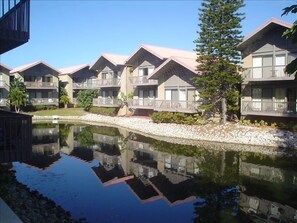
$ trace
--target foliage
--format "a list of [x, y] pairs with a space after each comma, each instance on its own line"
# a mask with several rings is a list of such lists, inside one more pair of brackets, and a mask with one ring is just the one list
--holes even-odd
[[201, 117], [198, 115], [187, 115], [183, 113], [181, 113], [175, 112], [177, 113], [171, 112], [154, 112], [151, 116], [153, 122], [158, 123], [167, 123], [186, 124], [190, 125], [194, 124], [198, 124], [198, 120], [201, 120]]
[[81, 116], [86, 114], [86, 112], [81, 108], [69, 108], [65, 109], [61, 109], [49, 110], [44, 110], [32, 112], [28, 112], [28, 114], [32, 115], [43, 116], [50, 116], [54, 115], [63, 116]]
[[116, 128], [104, 126], [90, 126], [86, 127], [87, 129], [93, 133], [94, 133], [102, 135], [113, 136], [111, 137], [115, 136], [119, 136], [120, 134], [118, 129]]
[[[291, 39], [291, 41], [294, 45], [295, 44], [297, 43], [297, 21], [296, 19], [291, 28], [286, 30], [282, 35], [288, 39]], [[292, 61], [286, 66], [285, 71], [286, 72], [289, 74], [294, 74], [297, 70], [297, 58]], [[290, 13], [296, 14], [297, 12], [297, 5], [291, 5], [291, 6], [284, 8], [283, 10], [282, 17], [283, 15], [287, 15]], [[296, 80], [296, 76], [295, 74], [295, 78]]]
[[25, 105], [27, 106], [23, 108], [23, 111], [28, 112], [40, 111], [45, 110], [53, 110], [57, 109], [57, 106], [55, 105]]
[[89, 147], [94, 145], [93, 134], [90, 130], [91, 129], [85, 128], [84, 128], [77, 134], [76, 139], [80, 144], [82, 146], [84, 146]]
[[78, 106], [83, 108], [86, 111], [90, 111], [88, 110], [92, 107], [93, 101], [93, 97], [94, 99], [97, 95], [97, 91], [95, 90], [83, 90], [78, 92], [77, 97]]
[[200, 31], [196, 32], [200, 35], [195, 42], [196, 43], [197, 59], [198, 65], [196, 69], [202, 73], [193, 78], [193, 81], [199, 92], [199, 96], [204, 102], [200, 108], [205, 109], [206, 113], [204, 114], [212, 115], [218, 112], [222, 115], [223, 124], [225, 123], [226, 117], [226, 110], [231, 113], [239, 111], [240, 85], [242, 82], [242, 78], [238, 72], [241, 68], [239, 65], [241, 57], [237, 46], [242, 40], [240, 23], [243, 19], [243, 13], [239, 13], [238, 10], [244, 5], [242, 0], [219, 0], [203, 0], [199, 15], [200, 25], [199, 23]]
[[10, 84], [10, 90], [8, 96], [8, 98], [10, 102], [10, 104], [14, 106], [16, 112], [18, 113], [20, 110], [21, 106], [26, 105], [26, 104], [28, 100], [28, 96], [26, 92], [26, 88], [23, 82], [20, 78], [15, 78]]
[[63, 81], [59, 81], [59, 103], [60, 107], [64, 107], [67, 108], [67, 106], [70, 102], [70, 99], [66, 90], [62, 82]]
[[[272, 122], [270, 125], [271, 127], [285, 130], [289, 130], [292, 131], [297, 132], [297, 126], [296, 122], [292, 121], [287, 123], [280, 122], [276, 123], [277, 122]], [[250, 122], [252, 121], [247, 119], [245, 120], [241, 120], [239, 123], [240, 125], [247, 126], [262, 127], [269, 126], [268, 122], [267, 122], [263, 120], [258, 121], [256, 120], [252, 122]]]
[[59, 140], [61, 148], [63, 146], [68, 146], [66, 140], [67, 142], [68, 135], [69, 137], [70, 129], [71, 125], [67, 124], [60, 124], [59, 127], [59, 134], [60, 140]]
[[122, 107], [125, 106], [129, 105], [128, 104], [128, 99], [132, 99], [133, 97], [133, 92], [131, 92], [127, 94], [123, 93], [125, 92], [120, 92], [120, 95], [118, 99], [121, 103]]
[[96, 114], [104, 115], [109, 116], [116, 116], [117, 112], [118, 112], [118, 108], [114, 108], [110, 107], [112, 108], [102, 107], [91, 107], [89, 110], [89, 112]]

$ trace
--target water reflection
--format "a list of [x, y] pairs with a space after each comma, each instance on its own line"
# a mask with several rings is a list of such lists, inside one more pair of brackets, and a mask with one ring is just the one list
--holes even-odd
[[50, 124], [38, 124], [33, 126], [33, 153], [31, 159], [24, 164], [14, 163], [18, 180], [39, 191], [52, 199], [69, 211], [78, 219], [84, 217], [90, 222], [220, 222], [297, 222], [297, 168], [292, 159], [271, 157], [259, 154], [244, 152], [211, 151], [193, 146], [178, 145], [156, 140], [123, 130], [104, 126], [98, 127], [94, 126], [63, 124], [58, 125]]

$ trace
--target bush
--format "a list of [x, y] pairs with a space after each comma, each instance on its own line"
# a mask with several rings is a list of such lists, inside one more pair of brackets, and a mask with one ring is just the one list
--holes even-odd
[[198, 120], [200, 120], [200, 116], [194, 115], [187, 115], [183, 113], [164, 112], [156, 112], [151, 115], [151, 117], [153, 122], [156, 123], [167, 123], [186, 124], [190, 125], [194, 124], [198, 124]]
[[97, 91], [95, 90], [83, 90], [78, 92], [77, 97], [78, 106], [83, 108], [86, 111], [90, 111], [88, 110], [92, 107], [93, 101], [93, 97], [94, 99], [97, 95]]
[[112, 116], [112, 117], [117, 115], [118, 109], [119, 108], [114, 108], [98, 107], [91, 107], [89, 110], [90, 113], [99, 114], [101, 115]]
[[28, 105], [23, 108], [21, 109], [26, 112], [31, 112], [45, 110], [52, 110], [57, 109], [57, 106], [55, 105]]

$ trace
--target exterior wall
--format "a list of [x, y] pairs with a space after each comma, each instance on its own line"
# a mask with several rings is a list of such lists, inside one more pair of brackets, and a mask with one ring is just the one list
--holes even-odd
[[[243, 60], [243, 68], [246, 68], [243, 72], [244, 81], [242, 85], [242, 92], [243, 96], [241, 102], [242, 107], [241, 110], [243, 119], [245, 115], [283, 116], [290, 117], [297, 116], [296, 113], [297, 92], [296, 81], [294, 81], [294, 77], [286, 75], [283, 71], [285, 66], [297, 57], [297, 45], [292, 45], [290, 40], [282, 38], [282, 34], [286, 28], [279, 26], [273, 28], [264, 35], [262, 35], [255, 41], [247, 46], [242, 50]], [[276, 56], [284, 56], [285, 64], [278, 66]], [[261, 65], [253, 65], [253, 58], [259, 58]], [[260, 96], [256, 96], [255, 91], [259, 91]], [[265, 92], [269, 92], [269, 97]]]
[[89, 69], [89, 67], [85, 67], [85, 68], [80, 70], [76, 72], [71, 75], [73, 80], [73, 82], [84, 82], [89, 79], [96, 78], [97, 76], [96, 72], [92, 70]]
[[0, 109], [9, 110], [9, 106], [7, 102], [7, 98], [9, 91], [10, 78], [9, 77], [9, 71], [4, 68], [0, 66], [0, 76], [1, 74], [0, 81]]

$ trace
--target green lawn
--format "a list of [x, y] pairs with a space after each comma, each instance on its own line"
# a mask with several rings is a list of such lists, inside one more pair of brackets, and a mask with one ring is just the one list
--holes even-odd
[[81, 116], [87, 114], [82, 108], [71, 108], [63, 109], [65, 108], [61, 109], [49, 110], [45, 110], [33, 112], [28, 112], [29, 115], [44, 116], [50, 116], [54, 115], [63, 116]]

